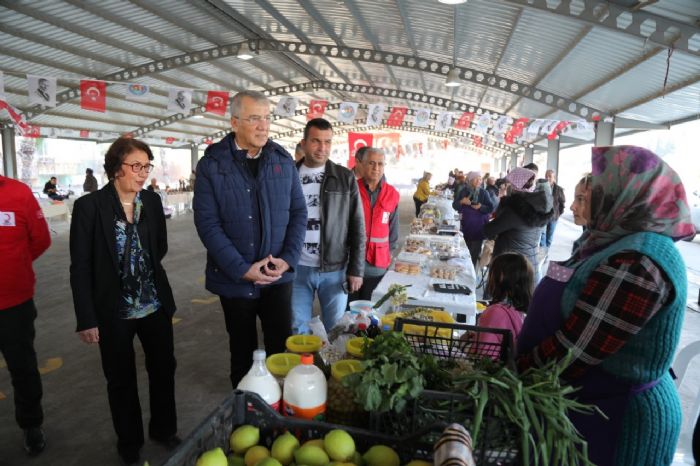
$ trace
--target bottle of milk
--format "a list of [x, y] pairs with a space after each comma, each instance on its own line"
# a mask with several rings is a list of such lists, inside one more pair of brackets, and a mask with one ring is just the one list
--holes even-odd
[[306, 353], [301, 356], [301, 364], [291, 369], [284, 380], [283, 399], [283, 414], [289, 416], [311, 420], [323, 421], [325, 419], [327, 392], [327, 384], [326, 379], [322, 371], [314, 365], [313, 355]]
[[268, 370], [265, 363], [266, 359], [266, 354], [265, 350], [255, 350], [253, 354], [253, 364], [250, 370], [239, 383], [237, 387], [238, 389], [256, 393], [276, 411], [280, 410], [281, 389], [278, 383], [273, 375]]

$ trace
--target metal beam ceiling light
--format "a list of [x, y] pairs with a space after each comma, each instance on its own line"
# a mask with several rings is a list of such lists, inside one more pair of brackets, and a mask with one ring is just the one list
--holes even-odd
[[245, 43], [242, 43], [237, 54], [237, 57], [242, 60], [249, 60], [253, 58], [254, 58], [249, 46], [247, 42], [243, 42]]
[[468, 1], [466, 0], [438, 0], [439, 4], [440, 3], [451, 5], [455, 5], [465, 3]]
[[457, 10], [456, 5], [453, 9], [453, 66], [448, 73], [445, 82], [445, 86], [450, 87], [457, 87], [461, 85], [461, 81], [459, 75], [459, 71], [456, 65], [456, 49], [457, 47], [456, 42]]

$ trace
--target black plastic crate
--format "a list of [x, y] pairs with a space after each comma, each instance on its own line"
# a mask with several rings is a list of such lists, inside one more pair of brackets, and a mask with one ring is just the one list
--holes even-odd
[[[475, 326], [459, 323], [445, 323], [413, 319], [397, 318], [394, 324], [394, 330], [402, 332], [409, 343], [416, 352], [433, 355], [439, 358], [452, 360], [459, 359], [464, 359], [472, 361], [488, 357], [506, 364], [512, 364], [512, 338], [510, 330]], [[501, 337], [501, 343], [484, 342], [479, 338], [486, 335], [496, 335]], [[469, 340], [460, 340], [460, 334], [467, 334], [472, 336]]]
[[419, 442], [420, 438], [437, 437], [447, 424], [443, 422], [434, 423], [408, 435], [401, 437], [387, 433], [380, 433], [362, 429], [334, 424], [284, 417], [274, 410], [255, 393], [236, 390], [193, 431], [172, 454], [163, 466], [194, 466], [198, 457], [204, 452], [220, 446], [227, 455], [230, 451], [229, 438], [235, 427], [246, 424], [254, 425], [260, 429], [260, 444], [270, 447], [274, 439], [286, 431], [292, 432], [302, 442], [315, 438], [322, 438], [329, 430], [342, 429], [348, 432], [355, 441], [357, 450], [363, 453], [373, 445], [382, 444], [392, 447], [399, 455], [403, 464], [413, 459], [432, 460], [433, 445]]

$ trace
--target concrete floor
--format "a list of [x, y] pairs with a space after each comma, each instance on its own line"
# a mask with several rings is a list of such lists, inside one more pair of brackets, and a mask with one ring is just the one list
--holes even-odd
[[[22, 434], [15, 423], [10, 379], [7, 370], [0, 370], [0, 443], [0, 466], [18, 465], [118, 465], [115, 442], [98, 348], [82, 344], [75, 333], [75, 322], [68, 276], [68, 223], [55, 221], [52, 226], [56, 231], [51, 248], [35, 263], [37, 282], [35, 298], [38, 311], [36, 346], [44, 389], [43, 405], [45, 413], [46, 451], [36, 458], [27, 458], [22, 448]], [[168, 220], [169, 252], [164, 261], [178, 307], [174, 322], [175, 350], [178, 366], [176, 376], [176, 392], [179, 432], [183, 438], [215, 408], [231, 390], [228, 375], [229, 354], [223, 315], [217, 298], [206, 291], [203, 285], [205, 253], [194, 229], [191, 212]], [[553, 256], [564, 256], [577, 232], [572, 224], [560, 223], [552, 252]], [[140, 345], [135, 344], [144, 422], [148, 423], [149, 413], [146, 377]], [[700, 329], [700, 314], [688, 311], [681, 346], [696, 339]], [[163, 448], [147, 440], [141, 454], [153, 466], [161, 464], [169, 455]], [[402, 192], [401, 214], [402, 234], [405, 235], [414, 209], [410, 191]], [[685, 407], [700, 385], [697, 366], [694, 367], [682, 393]], [[4, 361], [0, 360], [0, 369], [4, 368]]]

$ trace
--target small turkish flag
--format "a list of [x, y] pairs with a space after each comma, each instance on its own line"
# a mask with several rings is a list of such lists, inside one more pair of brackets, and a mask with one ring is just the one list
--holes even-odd
[[388, 126], [396, 127], [400, 127], [403, 122], [407, 112], [407, 107], [393, 107], [389, 117], [386, 124]]
[[104, 113], [106, 110], [106, 84], [104, 81], [88, 80], [80, 80], [81, 106], [82, 109]]
[[504, 142], [507, 144], [513, 144], [515, 141], [515, 136], [512, 131], [513, 130], [510, 130], [506, 132], [504, 136]]
[[40, 128], [39, 126], [31, 125], [27, 125], [26, 130], [23, 136], [27, 138], [39, 138], [40, 136]]
[[521, 135], [529, 121], [529, 119], [527, 118], [518, 118], [513, 124], [510, 131], [512, 135], [516, 137]]
[[133, 133], [131, 132], [126, 132], [128, 133], [123, 133], [122, 136], [123, 138], [132, 139], [133, 139]]
[[175, 140], [175, 138], [173, 137], [166, 137], [165, 140], [166, 144], [172, 144]]
[[474, 146], [478, 148], [481, 148], [483, 145], [483, 138], [480, 136], [472, 136], [472, 141]]
[[474, 112], [464, 112], [457, 121], [454, 126], [455, 129], [460, 130], [465, 130], [469, 129], [472, 121], [474, 117]]
[[348, 135], [349, 153], [348, 168], [352, 169], [355, 164], [355, 155], [358, 150], [363, 147], [371, 147], [373, 143], [373, 133], [361, 133], [349, 132]]
[[80, 137], [83, 138], [88, 138], [90, 133], [90, 131], [88, 130], [80, 130]]
[[207, 145], [211, 145], [213, 143], [213, 139], [209, 138], [202, 141]]
[[317, 118], [322, 118], [325, 112], [328, 102], [327, 100], [311, 100], [309, 105], [309, 109], [307, 113], [307, 121]]
[[211, 113], [223, 116], [225, 115], [228, 102], [229, 95], [228, 91], [208, 91], [207, 96], [206, 107], [205, 111]]
[[567, 121], [560, 121], [550, 133], [548, 134], [547, 139], [550, 140], [555, 140], [557, 137], [571, 122]]

